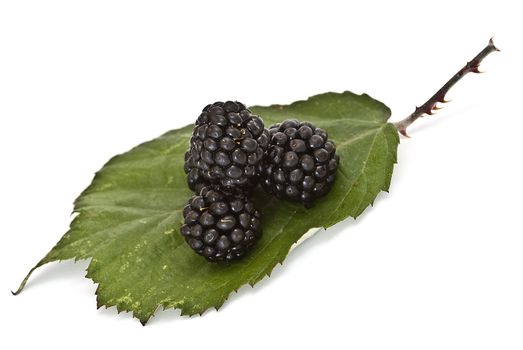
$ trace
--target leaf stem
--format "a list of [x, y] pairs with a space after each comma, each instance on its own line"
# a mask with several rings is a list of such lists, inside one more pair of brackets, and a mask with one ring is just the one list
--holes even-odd
[[445, 96], [452, 86], [453, 86], [468, 73], [472, 72], [475, 73], [481, 73], [479, 70], [479, 66], [483, 59], [491, 53], [500, 50], [494, 45], [492, 37], [487, 46], [481, 51], [470, 61], [453, 76], [429, 99], [422, 105], [415, 108], [414, 112], [404, 119], [398, 122], [394, 123], [394, 125], [401, 134], [408, 137], [406, 130], [411, 124], [419, 118], [426, 114], [431, 115], [435, 112], [433, 111], [440, 109], [437, 105], [438, 102], [443, 103], [450, 102], [445, 100]]

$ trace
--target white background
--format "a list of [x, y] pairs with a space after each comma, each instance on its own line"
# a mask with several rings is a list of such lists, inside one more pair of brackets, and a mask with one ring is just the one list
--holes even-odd
[[[275, 348], [414, 349], [522, 349], [523, 343], [522, 105], [522, 80], [521, 14], [512, 1], [468, 2], [341, 1], [301, 2], [266, 1], [66, 1], [1, 1], [0, 9], [0, 257], [1, 347], [51, 348], [56, 349], [166, 348], [257, 349]], [[484, 60], [485, 75], [469, 75], [447, 96], [454, 100], [435, 116], [421, 119], [410, 129], [411, 139], [402, 138], [390, 193], [385, 193], [356, 221], [349, 219], [311, 238], [291, 253], [285, 263], [253, 289], [245, 286], [219, 312], [209, 311], [203, 317], [181, 318], [176, 311], [159, 312], [145, 328], [128, 314], [117, 315], [115, 308], [96, 310], [93, 283], [84, 277], [87, 262], [50, 264], [36, 272], [21, 295], [13, 298], [10, 292], [68, 228], [73, 201], [107, 159], [166, 131], [192, 122], [204, 105], [215, 100], [236, 99], [251, 105], [292, 102], [320, 92], [349, 90], [366, 93], [386, 103], [393, 111], [392, 121], [405, 117], [484, 46], [492, 35], [501, 50]]]

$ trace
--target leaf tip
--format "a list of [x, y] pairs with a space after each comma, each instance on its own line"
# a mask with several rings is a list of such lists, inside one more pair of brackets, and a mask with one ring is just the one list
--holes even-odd
[[31, 269], [22, 281], [17, 290], [13, 292], [11, 289], [11, 292], [13, 296], [15, 296], [21, 293], [23, 290], [27, 282], [34, 270], [38, 268], [40, 266], [46, 263], [43, 259], [40, 262]]

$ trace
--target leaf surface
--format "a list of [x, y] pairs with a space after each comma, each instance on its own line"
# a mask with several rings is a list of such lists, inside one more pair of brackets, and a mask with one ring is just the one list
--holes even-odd
[[188, 145], [193, 126], [174, 130], [112, 158], [96, 174], [91, 184], [76, 200], [74, 210], [78, 214], [73, 220], [69, 230], [51, 250], [30, 272], [20, 287], [20, 292], [33, 270], [49, 262], [70, 259], [91, 259], [86, 276], [99, 285], [96, 291], [98, 306], [116, 306], [118, 311], [131, 311], [144, 325], [159, 307], [180, 309], [183, 315], [200, 314], [212, 307], [219, 308], [231, 294], [245, 284], [253, 285], [268, 275], [277, 264], [283, 262], [292, 245], [311, 228], [329, 227], [350, 216], [356, 218], [375, 199], [379, 192], [389, 188], [399, 138], [395, 127], [387, 121], [391, 112], [384, 104], [367, 96], [346, 92], [321, 94], [289, 105], [257, 106], [250, 108], [253, 112], [262, 116], [267, 126], [289, 118], [309, 121], [329, 132], [329, 137], [335, 141], [341, 160], [335, 185], [329, 194], [317, 202], [311, 210], [300, 205], [274, 199], [259, 189], [255, 194], [255, 202], [262, 213], [263, 236], [252, 253], [242, 260], [227, 266], [209, 263], [192, 251], [184, 241], [179, 231], [182, 221], [182, 209], [193, 193], [187, 188], [183, 165], [184, 153]]

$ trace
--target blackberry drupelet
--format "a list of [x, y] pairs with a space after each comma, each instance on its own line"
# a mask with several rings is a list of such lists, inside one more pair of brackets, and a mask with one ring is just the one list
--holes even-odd
[[260, 164], [269, 143], [269, 132], [264, 127], [263, 120], [258, 116], [254, 115], [240, 102], [226, 101], [228, 102], [216, 102], [205, 107], [195, 123], [189, 149], [186, 153], [184, 169], [187, 175], [189, 187], [197, 193], [206, 185], [214, 184], [226, 189], [239, 188], [246, 190], [250, 189], [256, 184], [257, 168]]
[[181, 228], [181, 233], [190, 247], [200, 255], [213, 262], [224, 261], [233, 261], [241, 258], [252, 249], [261, 236], [262, 232], [259, 211], [255, 209], [254, 205], [250, 198], [241, 191], [225, 191], [210, 186], [202, 188], [200, 195], [193, 196], [183, 210], [184, 224]]
[[270, 144], [260, 174], [262, 187], [268, 192], [273, 194], [278, 198], [283, 198], [303, 203], [308, 208], [313, 206], [315, 200], [329, 192], [334, 182], [339, 161], [339, 156], [335, 153], [336, 149], [333, 141], [329, 140], [327, 132], [321, 128], [317, 128], [311, 123], [294, 120], [286, 120], [281, 123], [273, 125], [269, 128], [270, 138]]

